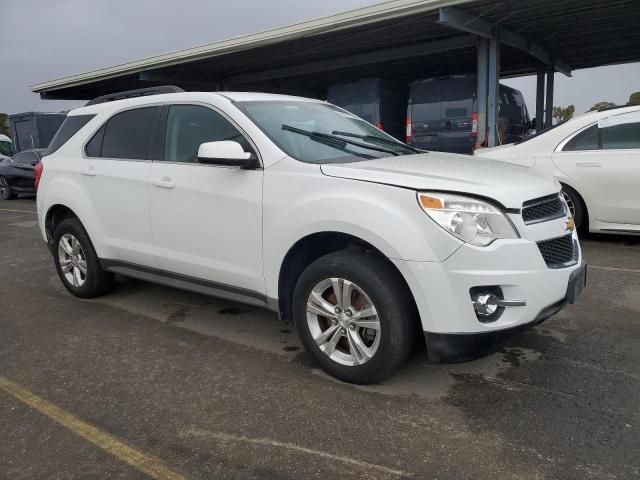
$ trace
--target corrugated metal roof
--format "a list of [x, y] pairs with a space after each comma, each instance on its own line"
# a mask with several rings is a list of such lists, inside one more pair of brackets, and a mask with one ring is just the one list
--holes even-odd
[[371, 6], [253, 34], [155, 56], [136, 61], [49, 81], [31, 86], [32, 91], [41, 92], [61, 87], [69, 87], [85, 83], [143, 71], [147, 69], [177, 65], [280, 42], [320, 34], [324, 34], [389, 19], [436, 10], [441, 7], [468, 3], [474, 0], [392, 0]]
[[[482, 19], [490, 25], [504, 27], [546, 50], [556, 60], [561, 59], [573, 69], [636, 61], [640, 61], [640, 0], [393, 0], [373, 6], [277, 29], [149, 58], [44, 83], [31, 87], [45, 98], [91, 98], [105, 93], [160, 84], [175, 84], [187, 90], [231, 89], [297, 93], [307, 96], [322, 96], [331, 83], [348, 79], [374, 76], [406, 81], [433, 76], [474, 72], [476, 68], [475, 36], [438, 23], [438, 8], [451, 6]], [[519, 50], [504, 45], [501, 52], [502, 76], [522, 75], [535, 72], [539, 61]]]

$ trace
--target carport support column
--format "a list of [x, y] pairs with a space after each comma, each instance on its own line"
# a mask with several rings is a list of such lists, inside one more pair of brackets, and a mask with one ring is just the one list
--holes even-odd
[[488, 60], [489, 40], [479, 37], [477, 47], [477, 76], [476, 99], [476, 106], [478, 118], [477, 131], [476, 148], [483, 147], [487, 138], [487, 99], [488, 91], [487, 87], [488, 75]]
[[545, 119], [545, 128], [552, 127], [552, 122], [553, 117], [552, 115], [553, 111], [554, 93], [554, 77], [555, 71], [552, 65], [547, 69], [547, 87], [546, 96]]
[[487, 146], [492, 147], [499, 144], [498, 125], [499, 103], [499, 89], [500, 67], [500, 45], [499, 30], [496, 28], [495, 35], [488, 42], [489, 51], [488, 54], [488, 84], [487, 107]]
[[545, 95], [545, 66], [541, 64], [538, 66], [537, 73], [536, 103], [536, 110], [535, 127], [536, 131], [540, 131], [544, 125], [544, 117]]

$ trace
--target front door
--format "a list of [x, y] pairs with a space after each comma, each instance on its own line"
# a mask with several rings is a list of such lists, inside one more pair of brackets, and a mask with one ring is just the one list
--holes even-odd
[[257, 292], [263, 295], [265, 291], [262, 262], [262, 169], [247, 170], [235, 167], [218, 166], [198, 163], [197, 154], [200, 144], [212, 141], [230, 140], [237, 141], [248, 151], [254, 150], [240, 131], [223, 115], [210, 107], [198, 105], [173, 105], [168, 108], [164, 144], [163, 161], [153, 162], [150, 178], [150, 214], [158, 266], [165, 271], [210, 282], [216, 287], [250, 295]]

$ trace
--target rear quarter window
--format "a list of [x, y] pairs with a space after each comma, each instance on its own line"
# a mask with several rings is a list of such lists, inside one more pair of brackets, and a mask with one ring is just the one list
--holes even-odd
[[49, 155], [55, 152], [74, 136], [77, 132], [89, 122], [96, 115], [75, 115], [73, 116], [67, 116], [53, 138], [47, 150], [43, 156]]
[[562, 151], [572, 151], [595, 150], [599, 149], [599, 130], [597, 125], [594, 125], [579, 133], [566, 143]]

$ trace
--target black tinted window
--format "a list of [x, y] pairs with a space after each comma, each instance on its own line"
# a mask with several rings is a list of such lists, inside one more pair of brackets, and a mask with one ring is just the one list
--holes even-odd
[[90, 141], [86, 144], [85, 151], [86, 155], [92, 157], [100, 157], [101, 153], [103, 137], [104, 136], [105, 126], [103, 125], [94, 135]]
[[562, 151], [570, 151], [593, 150], [599, 149], [599, 135], [598, 126], [594, 125], [573, 137], [564, 147]]
[[640, 123], [628, 123], [601, 128], [602, 149], [640, 149]]
[[209, 108], [191, 105], [176, 105], [170, 107], [167, 122], [164, 155], [164, 160], [175, 162], [196, 162], [199, 147], [202, 143], [227, 140], [235, 141], [241, 144], [246, 151], [251, 151], [248, 143], [241, 133], [222, 116]]
[[412, 86], [411, 93], [411, 114], [413, 122], [418, 122], [432, 120], [439, 120], [442, 116], [442, 82], [435, 81], [417, 83]]
[[96, 115], [76, 115], [74, 116], [67, 116], [53, 138], [45, 154], [45, 155], [49, 155], [55, 152], [71, 138]]
[[141, 160], [148, 159], [149, 147], [156, 128], [159, 115], [159, 107], [144, 107], [119, 113], [112, 117], [106, 124], [103, 136], [100, 156], [106, 158], [137, 159]]

